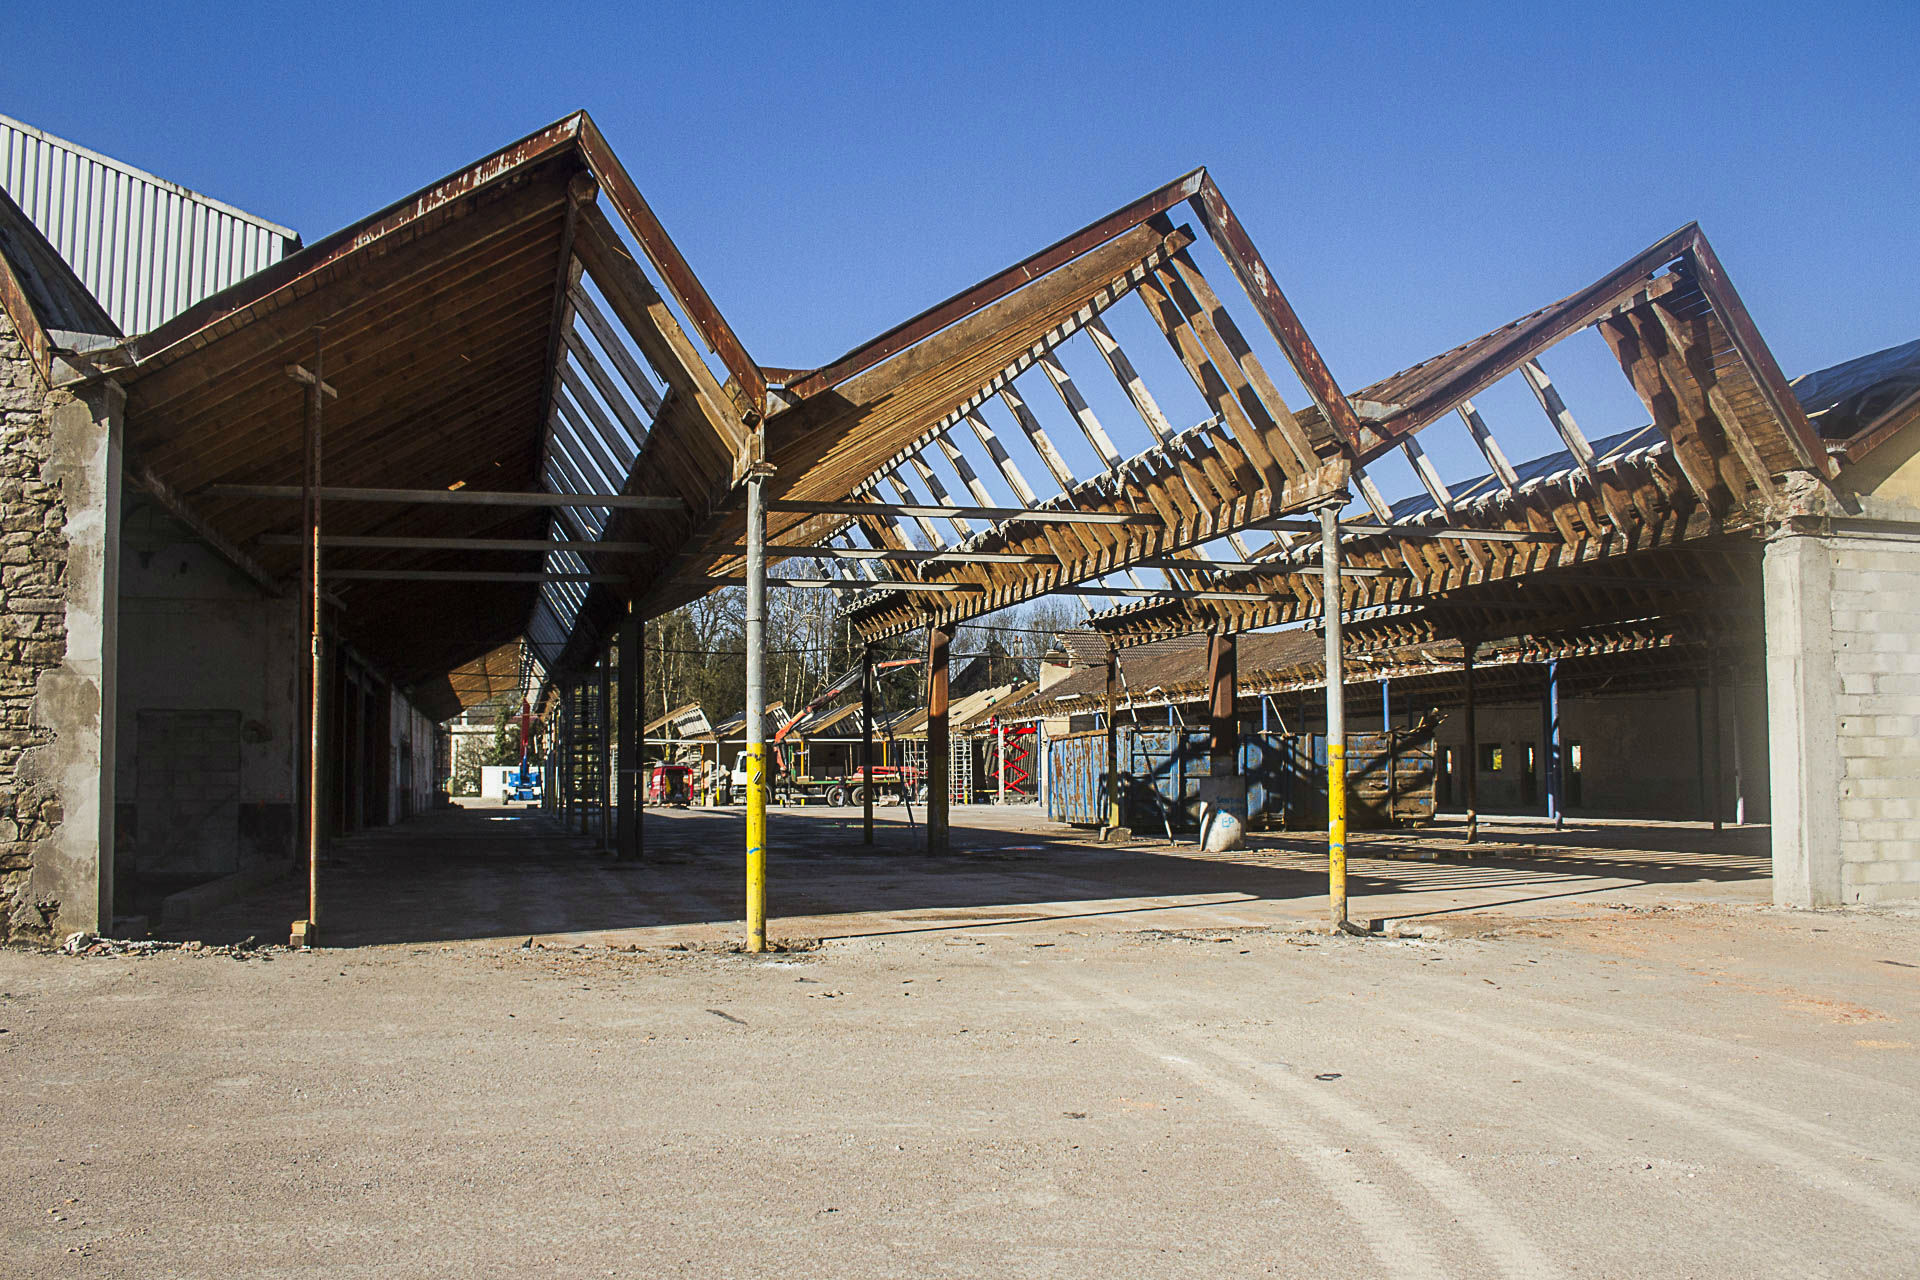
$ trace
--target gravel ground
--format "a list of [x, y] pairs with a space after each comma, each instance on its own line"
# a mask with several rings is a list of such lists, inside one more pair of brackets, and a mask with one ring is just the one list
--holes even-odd
[[0, 1155], [0, 1272], [27, 1277], [560, 1276], [1913, 1276], [1920, 1253], [1920, 916], [1688, 904], [1684, 909], [1624, 906], [1544, 919], [1456, 920], [1442, 938], [1332, 938], [1291, 928], [954, 930], [848, 939], [767, 958], [688, 948], [455, 942], [324, 951], [77, 956], [0, 951], [0, 1118], [14, 1138]]

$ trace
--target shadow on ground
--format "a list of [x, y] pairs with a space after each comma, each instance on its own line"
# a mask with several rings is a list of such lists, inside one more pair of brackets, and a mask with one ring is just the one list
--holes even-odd
[[[1111, 847], [1045, 821], [1036, 811], [956, 808], [951, 853], [935, 858], [924, 853], [924, 831], [892, 811], [864, 846], [856, 811], [778, 810], [771, 816], [770, 914], [816, 937], [925, 931], [1019, 921], [1113, 918], [1228, 906], [1259, 907], [1276, 921], [1318, 914], [1326, 888], [1325, 841], [1294, 834], [1256, 834], [1249, 848], [1219, 856], [1158, 840]], [[453, 808], [338, 841], [321, 867], [323, 941], [345, 946], [721, 925], [741, 919], [743, 818], [738, 810], [650, 810], [645, 817], [645, 861], [620, 863], [540, 811], [479, 806]], [[1468, 847], [1455, 827], [1359, 836], [1350, 865], [1349, 889], [1357, 915], [1401, 919], [1544, 902], [1642, 886], [1765, 881], [1769, 873], [1764, 827], [1713, 833], [1676, 823], [1566, 829], [1501, 827]], [[210, 942], [280, 939], [305, 907], [304, 876], [279, 882], [206, 915], [187, 932]]]

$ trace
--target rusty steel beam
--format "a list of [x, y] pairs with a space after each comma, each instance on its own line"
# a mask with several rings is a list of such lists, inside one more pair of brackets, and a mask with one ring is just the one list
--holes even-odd
[[[565, 493], [523, 491], [330, 487], [320, 490], [324, 500], [403, 504], [547, 507], [598, 507], [656, 511], [682, 511], [685, 504], [679, 498], [603, 493]], [[224, 497], [271, 499], [296, 499], [304, 496], [301, 486], [213, 484], [201, 492]]]
[[126, 345], [141, 362], [280, 291], [314, 277], [341, 260], [361, 252], [470, 193], [575, 146], [586, 114], [578, 111], [409, 196], [266, 267], [235, 286], [215, 294]]
[[1273, 276], [1210, 175], [1202, 169], [1200, 188], [1191, 201], [1214, 241], [1313, 400], [1350, 449], [1357, 448], [1363, 426]]
[[324, 576], [327, 581], [402, 581], [447, 582], [546, 583], [592, 583], [623, 584], [630, 581], [629, 576], [619, 574], [486, 571], [478, 570], [397, 570], [375, 569], [329, 569]]
[[1143, 513], [1088, 512], [1067, 509], [982, 507], [907, 503], [845, 502], [816, 502], [792, 500], [777, 500], [769, 503], [769, 510], [797, 514], [895, 516], [935, 519], [970, 517], [997, 523], [1071, 523], [1133, 525], [1158, 525], [1164, 522], [1158, 515]]
[[575, 117], [580, 148], [607, 196], [658, 271], [669, 290], [710, 351], [718, 355], [759, 416], [765, 414], [768, 386], [760, 368], [753, 362], [731, 328], [587, 113], [581, 110]]
[[[656, 550], [653, 544], [641, 542], [607, 542], [571, 539], [530, 539], [463, 537], [427, 537], [368, 535], [330, 535], [321, 537], [322, 547], [410, 550], [467, 550], [497, 552], [547, 552], [559, 550], [594, 553], [644, 554]], [[304, 546], [305, 540], [297, 535], [265, 534], [255, 541], [264, 546]]]
[[1829, 456], [1731, 281], [1697, 222], [1687, 226], [1689, 252], [1697, 282], [1721, 319], [1733, 347], [1754, 376], [1761, 394], [1784, 427], [1806, 466], [1826, 480], [1838, 474], [1838, 461]]

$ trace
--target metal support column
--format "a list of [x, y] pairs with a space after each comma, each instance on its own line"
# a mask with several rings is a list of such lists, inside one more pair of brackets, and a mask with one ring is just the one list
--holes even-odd
[[1105, 700], [1104, 705], [1106, 768], [1105, 790], [1107, 825], [1111, 830], [1122, 826], [1122, 818], [1119, 787], [1119, 762], [1117, 724], [1117, 691], [1118, 661], [1116, 651], [1109, 646], [1105, 674]]
[[1722, 742], [1720, 708], [1720, 666], [1717, 652], [1710, 651], [1709, 656], [1707, 689], [1708, 695], [1709, 757], [1710, 761], [1709, 776], [1711, 798], [1709, 807], [1713, 828], [1717, 832], [1722, 830], [1724, 825], [1722, 797], [1723, 784], [1722, 765]]
[[1696, 772], [1696, 821], [1709, 818], [1709, 804], [1707, 775], [1706, 722], [1705, 699], [1702, 683], [1697, 680], [1693, 686]]
[[306, 843], [309, 901], [305, 920], [294, 924], [292, 945], [315, 946], [319, 927], [318, 870], [323, 840], [323, 716], [324, 662], [322, 574], [322, 408], [325, 396], [322, 338], [316, 329], [314, 363], [306, 389], [304, 507], [306, 540], [304, 598], [309, 627], [308, 720], [306, 772]]
[[645, 759], [644, 738], [644, 626], [637, 609], [630, 606], [619, 630], [619, 671], [617, 832], [615, 850], [616, 860], [637, 860], [643, 857], [642, 828]]
[[614, 796], [612, 782], [612, 740], [611, 736], [613, 700], [611, 651], [601, 654], [599, 666], [597, 717], [597, 758], [596, 780], [599, 834], [602, 852], [612, 852], [614, 847], [612, 816]]
[[872, 647], [870, 643], [863, 646], [862, 654], [861, 705], [861, 772], [863, 799], [863, 844], [872, 845], [874, 840], [873, 819], [876, 785], [873, 752], [873, 679], [874, 673]]
[[1478, 757], [1475, 716], [1476, 708], [1475, 702], [1476, 686], [1475, 665], [1476, 639], [1468, 637], [1462, 640], [1464, 655], [1464, 709], [1465, 756], [1463, 769], [1467, 815], [1467, 841], [1471, 843], [1477, 840], [1477, 791]]
[[1330, 923], [1335, 931], [1348, 931], [1347, 868], [1346, 761], [1342, 619], [1343, 598], [1337, 506], [1329, 505], [1320, 509], [1327, 735], [1327, 769]]
[[557, 814], [564, 830], [569, 828], [572, 820], [572, 739], [573, 701], [571, 684], [563, 680], [559, 683], [557, 705], [559, 720], [557, 737], [558, 759], [557, 767], [558, 793]]
[[926, 829], [927, 853], [944, 856], [950, 849], [950, 781], [949, 652], [953, 632], [951, 627], [936, 627], [928, 629], [927, 690], [928, 703], [926, 763]]
[[1545, 751], [1547, 814], [1556, 828], [1564, 828], [1563, 757], [1560, 694], [1557, 660], [1547, 663], [1547, 684], [1544, 733]]
[[755, 954], [766, 950], [766, 866], [767, 806], [765, 721], [766, 717], [765, 667], [766, 577], [764, 467], [757, 467], [747, 478], [746, 583], [746, 859], [746, 899], [747, 949]]
[[997, 745], [997, 802], [1003, 807], [1006, 803], [1006, 724], [996, 715], [995, 722]]
[[1746, 823], [1746, 798], [1744, 786], [1742, 747], [1741, 689], [1737, 684], [1732, 692], [1730, 709], [1731, 725], [1734, 804], [1734, 824], [1740, 826]]

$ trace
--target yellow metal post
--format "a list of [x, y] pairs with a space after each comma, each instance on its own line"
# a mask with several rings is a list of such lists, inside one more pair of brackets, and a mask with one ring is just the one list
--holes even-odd
[[1330, 922], [1335, 932], [1349, 931], [1346, 866], [1347, 852], [1346, 758], [1342, 626], [1343, 593], [1338, 523], [1338, 507], [1331, 505], [1320, 508], [1322, 552], [1322, 593], [1324, 608], [1327, 734], [1327, 770]]
[[747, 951], [758, 953], [766, 951], [766, 809], [768, 794], [765, 775], [765, 599], [766, 585], [764, 467], [757, 467], [747, 480], [746, 623], [746, 880]]
[[746, 750], [747, 793], [746, 814], [746, 837], [747, 851], [746, 876], [748, 951], [757, 953], [766, 951], [766, 788], [764, 784], [764, 743], [752, 742]]

